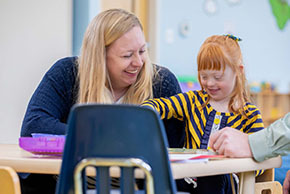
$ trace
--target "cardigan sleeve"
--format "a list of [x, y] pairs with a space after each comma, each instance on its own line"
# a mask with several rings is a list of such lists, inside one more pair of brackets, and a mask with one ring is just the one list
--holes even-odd
[[26, 111], [22, 124], [21, 132], [21, 136], [31, 136], [32, 133], [66, 134], [66, 123], [70, 109], [75, 102], [76, 93], [77, 89], [75, 78], [76, 78], [76, 63], [75, 65], [76, 58], [71, 57], [69, 58], [65, 58], [58, 61], [52, 66], [44, 76], [31, 98]]
[[154, 98], [167, 97], [175, 95], [179, 93], [181, 93], [181, 89], [176, 77], [175, 76], [170, 70], [165, 67], [159, 66], [156, 65], [157, 72], [158, 72], [153, 81], [153, 96]]

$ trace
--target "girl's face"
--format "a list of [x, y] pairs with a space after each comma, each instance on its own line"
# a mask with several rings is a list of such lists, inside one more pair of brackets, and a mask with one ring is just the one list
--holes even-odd
[[145, 61], [145, 56], [146, 44], [144, 35], [140, 27], [136, 26], [122, 36], [111, 44], [107, 49], [106, 63], [112, 86], [114, 90], [122, 90], [129, 87], [131, 85], [136, 82], [139, 73]]
[[225, 71], [221, 70], [202, 70], [199, 72], [200, 76], [200, 79], [202, 87], [206, 90], [211, 99], [215, 101], [219, 101], [229, 99], [232, 92], [235, 86], [236, 80], [236, 75], [231, 68], [227, 65], [226, 66]]

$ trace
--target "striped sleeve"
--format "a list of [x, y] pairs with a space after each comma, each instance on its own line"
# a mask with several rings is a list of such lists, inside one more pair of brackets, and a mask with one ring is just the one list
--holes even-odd
[[248, 119], [245, 124], [244, 132], [249, 134], [252, 133], [259, 131], [265, 128], [264, 127], [264, 126], [261, 114], [258, 108], [254, 105], [250, 103], [248, 103], [247, 106], [247, 111], [246, 109]]
[[[247, 103], [246, 110], [247, 115], [248, 119], [245, 124], [244, 132], [249, 134], [254, 133], [263, 129], [264, 129], [264, 126], [260, 111], [259, 110], [256, 106], [250, 103]], [[256, 176], [258, 176], [264, 173], [264, 171], [266, 170], [263, 169], [255, 171]]]
[[166, 98], [158, 98], [150, 99], [144, 102], [141, 106], [148, 107], [149, 107], [157, 111], [160, 115], [162, 119], [169, 119], [173, 117], [183, 121], [186, 117], [188, 113], [188, 109], [191, 109], [191, 104], [189, 101], [191, 98], [188, 93], [182, 93]]

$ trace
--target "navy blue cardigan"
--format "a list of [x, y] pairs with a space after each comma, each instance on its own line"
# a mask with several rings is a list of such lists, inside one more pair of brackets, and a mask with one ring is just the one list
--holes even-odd
[[[67, 119], [71, 108], [76, 102], [78, 93], [77, 72], [77, 66], [76, 61], [77, 57], [68, 57], [59, 60], [53, 65], [45, 75], [31, 98], [26, 111], [22, 125], [21, 132], [21, 136], [31, 136], [32, 133], [66, 134]], [[180, 87], [176, 78], [167, 68], [156, 66], [159, 70], [158, 75], [153, 82], [153, 93], [154, 97], [166, 97], [174, 95], [181, 92]], [[183, 124], [179, 120], [164, 120], [165, 126], [170, 147], [182, 147], [184, 143], [184, 135]]]

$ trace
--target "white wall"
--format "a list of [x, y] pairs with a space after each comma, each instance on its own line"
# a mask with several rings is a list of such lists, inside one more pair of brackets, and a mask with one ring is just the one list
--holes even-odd
[[1, 0], [0, 3], [0, 143], [17, 143], [20, 132], [21, 123], [30, 97], [40, 81], [43, 75], [56, 60], [62, 57], [71, 55], [72, 7], [72, 0]]

